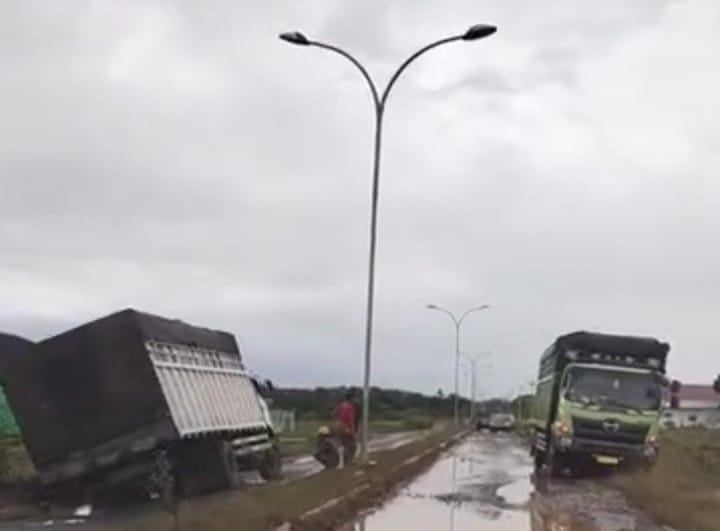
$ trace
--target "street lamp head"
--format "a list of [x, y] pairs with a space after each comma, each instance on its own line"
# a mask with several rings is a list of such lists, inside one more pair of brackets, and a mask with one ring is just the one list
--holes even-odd
[[477, 308], [480, 310], [485, 310], [490, 308], [490, 306], [489, 304], [485, 304]]
[[292, 44], [298, 45], [302, 45], [306, 46], [311, 44], [310, 40], [302, 33], [298, 31], [293, 31], [291, 32], [285, 32], [280, 34], [279, 37], [282, 40]]
[[463, 40], [469, 41], [481, 39], [489, 36], [493, 34], [497, 31], [497, 27], [492, 25], [484, 24], [477, 24], [470, 27], [465, 33], [462, 37]]
[[434, 310], [439, 308], [434, 304], [427, 304], [426, 307], [428, 309]]

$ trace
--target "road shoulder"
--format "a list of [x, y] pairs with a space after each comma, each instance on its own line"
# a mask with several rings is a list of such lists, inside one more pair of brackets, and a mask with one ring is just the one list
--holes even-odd
[[[439, 454], [457, 440], [458, 432], [450, 428], [431, 432], [425, 437], [406, 445], [378, 452], [372, 455], [374, 466], [354, 464], [342, 470], [324, 471], [308, 477], [284, 483], [261, 485], [244, 490], [203, 498], [184, 501], [172, 512], [147, 515], [135, 522], [123, 522], [122, 529], [147, 529], [160, 530], [183, 529], [200, 529], [204, 531], [235, 529], [246, 531], [264, 531], [277, 528], [285, 530], [330, 530], [363, 509], [368, 508], [387, 498], [397, 486], [411, 479], [431, 465]], [[116, 526], [102, 526], [106, 529]]]

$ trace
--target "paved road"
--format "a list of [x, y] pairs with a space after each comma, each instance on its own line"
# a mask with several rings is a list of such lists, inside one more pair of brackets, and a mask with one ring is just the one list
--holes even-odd
[[638, 512], [632, 509], [620, 494], [601, 487], [590, 480], [532, 480], [532, 466], [527, 452], [513, 435], [501, 434], [474, 434], [383, 506], [337, 531], [393, 531], [404, 529], [425, 531], [662, 531]]

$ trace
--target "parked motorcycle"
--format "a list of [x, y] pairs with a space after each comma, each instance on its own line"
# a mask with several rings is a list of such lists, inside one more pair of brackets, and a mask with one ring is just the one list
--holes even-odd
[[334, 469], [341, 465], [349, 464], [354, 458], [357, 450], [357, 444], [354, 435], [342, 431], [337, 429], [333, 430], [325, 426], [321, 426], [318, 431], [316, 437], [316, 447], [314, 455], [315, 459], [321, 463], [326, 469]]

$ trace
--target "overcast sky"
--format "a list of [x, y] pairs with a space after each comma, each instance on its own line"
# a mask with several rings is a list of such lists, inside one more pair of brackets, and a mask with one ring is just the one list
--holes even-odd
[[236, 333], [251, 367], [286, 386], [361, 382], [373, 116], [367, 87], [348, 61], [323, 50], [290, 46], [276, 39], [279, 32], [293, 28], [352, 51], [383, 84], [396, 66], [418, 47], [482, 21], [498, 25], [498, 34], [484, 41], [447, 45], [423, 56], [396, 85], [386, 113], [381, 199], [373, 383], [431, 392], [452, 387], [453, 328], [448, 317], [424, 308], [430, 302], [458, 311], [486, 302], [493, 308], [466, 319], [462, 343], [470, 355], [491, 349], [493, 369], [481, 380], [483, 394], [503, 394], [533, 378], [540, 353], [557, 335], [579, 329], [654, 335], [672, 343], [672, 375], [688, 382], [708, 383], [720, 369], [720, 248], [717, 232], [720, 225], [720, 3], [715, 0], [609, 0], [379, 1], [297, 0], [198, 2], [86, 1], [60, 2], [9, 0], [0, 6], [0, 330], [38, 338], [128, 306]]

